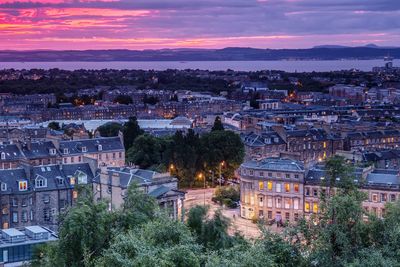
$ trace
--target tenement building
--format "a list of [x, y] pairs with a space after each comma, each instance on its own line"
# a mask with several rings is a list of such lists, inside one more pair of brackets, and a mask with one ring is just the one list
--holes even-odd
[[241, 216], [248, 219], [259, 219], [274, 220], [278, 222], [287, 221], [295, 221], [303, 214], [303, 186], [305, 174], [304, 166], [300, 162], [288, 159], [272, 158], [259, 161], [249, 161], [242, 164], [238, 172], [240, 177], [241, 193]]

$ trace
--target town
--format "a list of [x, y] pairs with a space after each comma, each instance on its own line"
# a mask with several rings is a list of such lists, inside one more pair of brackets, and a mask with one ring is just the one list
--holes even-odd
[[2, 262], [21, 262], [31, 260], [34, 246], [57, 240], [68, 225], [68, 215], [83, 204], [81, 198], [95, 206], [106, 202], [105, 211], [112, 214], [144, 200], [129, 200], [142, 194], [155, 201], [157, 207], [171, 220], [181, 222], [194, 220], [196, 209], [199, 214], [215, 214], [215, 219], [227, 220], [225, 231], [253, 238], [262, 236], [262, 226], [278, 234], [306, 220], [318, 224], [324, 219], [317, 217], [326, 211], [326, 198], [338, 192], [343, 184], [350, 182], [366, 196], [361, 199], [361, 221], [368, 221], [370, 216], [379, 219], [385, 218], [388, 203], [396, 203], [400, 197], [400, 72], [389, 58], [384, 67], [377, 67], [369, 72], [353, 70], [322, 73], [289, 73], [281, 71], [260, 71], [256, 72], [183, 70], [153, 71], [83, 70], [79, 71], [47, 70], [19, 70], [7, 69], [0, 71], [0, 183], [1, 224], [3, 242], [0, 246]]

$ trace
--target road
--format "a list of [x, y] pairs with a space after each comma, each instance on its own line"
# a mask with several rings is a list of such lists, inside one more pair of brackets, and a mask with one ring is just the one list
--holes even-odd
[[233, 209], [222, 208], [221, 206], [217, 205], [211, 201], [213, 195], [214, 189], [213, 188], [209, 189], [202, 189], [188, 190], [185, 197], [185, 201], [184, 205], [187, 212], [191, 207], [198, 205], [207, 205], [210, 207], [208, 216], [212, 216], [217, 209], [221, 209], [224, 216], [230, 219], [231, 223], [229, 230], [230, 233], [238, 232], [248, 238], [254, 238], [259, 237], [261, 233], [257, 225], [253, 223], [249, 220], [244, 219], [240, 217], [240, 212], [239, 208]]

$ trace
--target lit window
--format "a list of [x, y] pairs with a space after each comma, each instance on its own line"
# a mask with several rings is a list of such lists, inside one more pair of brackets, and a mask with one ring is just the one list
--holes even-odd
[[297, 193], [299, 192], [299, 184], [294, 184], [293, 189], [294, 187], [294, 192]]
[[313, 203], [313, 213], [318, 213], [318, 203]]
[[27, 181], [19, 181], [19, 191], [26, 191], [27, 189]]
[[290, 203], [291, 203], [290, 199], [286, 198], [285, 201], [284, 206], [285, 204], [285, 209], [290, 209]]
[[327, 147], [327, 143], [325, 142], [323, 142], [323, 148], [326, 148]]
[[290, 184], [289, 183], [285, 183], [284, 187], [285, 185], [285, 192], [288, 193], [290, 192]]
[[305, 202], [305, 209], [304, 207], [305, 211], [306, 212], [310, 212], [310, 203], [309, 202]]
[[272, 182], [273, 181], [268, 181], [267, 183], [267, 187], [268, 191], [272, 191], [272, 185], [273, 187]]
[[70, 183], [71, 185], [75, 185], [75, 177], [71, 177], [70, 179]]
[[264, 182], [263, 181], [259, 181], [259, 190], [264, 190]]
[[77, 191], [73, 191], [73, 199], [76, 199], [78, 196], [78, 192]]
[[372, 194], [372, 201], [374, 202], [378, 202], [378, 195], [376, 194]]

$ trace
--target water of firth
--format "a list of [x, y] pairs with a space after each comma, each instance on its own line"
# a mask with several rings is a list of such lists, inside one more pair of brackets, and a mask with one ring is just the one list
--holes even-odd
[[356, 69], [363, 71], [371, 71], [374, 66], [383, 66], [383, 60], [375, 59], [377, 60], [329, 60], [319, 61], [315, 60], [309, 61], [305, 60], [299, 61], [190, 61], [186, 62], [172, 61], [162, 61], [130, 62], [121, 61], [99, 62], [0, 62], [0, 69], [7, 69], [11, 68], [18, 69], [47, 69], [56, 68], [68, 70], [87, 69], [140, 69], [147, 70], [186, 69], [219, 70], [224, 70], [231, 69], [237, 71], [279, 70], [290, 72], [310, 72], [314, 71], [319, 72]]

